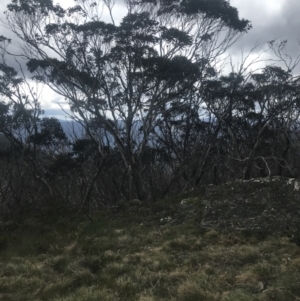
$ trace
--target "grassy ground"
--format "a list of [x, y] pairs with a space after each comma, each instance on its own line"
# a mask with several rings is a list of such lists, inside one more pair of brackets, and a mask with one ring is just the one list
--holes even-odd
[[160, 224], [161, 213], [166, 214], [169, 204], [162, 203], [148, 213], [147, 218], [134, 212], [108, 214], [104, 212], [97, 213], [93, 223], [83, 220], [74, 222], [58, 221], [52, 224], [48, 222], [36, 222], [12, 232], [3, 234], [0, 238], [0, 301], [16, 300], [99, 301], [125, 300], [154, 301], [170, 300], [191, 301], [242, 301], [259, 300], [264, 301], [300, 300], [300, 248], [284, 237], [263, 237], [241, 234], [224, 234], [213, 231], [203, 232], [199, 226], [198, 218], [189, 220], [181, 224]]

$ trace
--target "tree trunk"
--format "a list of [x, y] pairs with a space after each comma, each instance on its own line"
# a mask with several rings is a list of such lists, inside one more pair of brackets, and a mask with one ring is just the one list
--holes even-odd
[[140, 171], [138, 165], [135, 164], [131, 166], [131, 173], [132, 179], [134, 183], [136, 190], [136, 192], [138, 199], [142, 201], [147, 200], [147, 194], [145, 190], [144, 184], [142, 180]]
[[249, 180], [251, 176], [252, 167], [254, 162], [254, 160], [255, 150], [253, 150], [250, 154], [248, 160], [244, 174], [243, 179], [245, 180]]
[[[291, 144], [289, 137], [286, 135], [285, 134], [286, 142], [286, 146], [281, 156], [281, 158], [279, 158], [277, 165], [278, 166], [277, 168], [278, 172], [277, 172], [279, 176], [282, 176], [283, 174], [283, 166], [285, 166], [286, 165], [285, 160], [285, 158], [290, 148]], [[291, 176], [292, 176], [292, 174], [288, 175]]]
[[251, 173], [256, 154], [261, 142], [262, 135], [267, 128], [270, 123], [272, 119], [272, 117], [270, 117], [270, 119], [266, 122], [265, 123], [259, 132], [257, 136], [256, 142], [252, 150], [249, 155], [248, 160], [244, 174], [243, 179], [245, 180], [249, 180], [251, 176]]

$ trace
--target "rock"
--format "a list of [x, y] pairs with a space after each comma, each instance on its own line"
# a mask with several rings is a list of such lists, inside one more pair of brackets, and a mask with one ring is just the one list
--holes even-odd
[[169, 223], [172, 219], [169, 215], [168, 217], [165, 217], [160, 219], [160, 223], [163, 224]]
[[185, 199], [181, 201], [180, 204], [182, 206], [188, 205], [187, 204], [187, 200], [189, 199]]
[[261, 280], [258, 284], [258, 289], [261, 291], [265, 290], [264, 289], [264, 285], [262, 281]]

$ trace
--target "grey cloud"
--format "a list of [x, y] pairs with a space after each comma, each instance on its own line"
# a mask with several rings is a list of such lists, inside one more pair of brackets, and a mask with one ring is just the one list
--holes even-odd
[[51, 100], [51, 103], [55, 103], [55, 104], [57, 103], [61, 105], [68, 104], [68, 102], [66, 102], [64, 98], [61, 96], [57, 96], [59, 97], [55, 97], [55, 98]]
[[21, 53], [20, 46], [20, 40], [7, 28], [6, 28], [4, 24], [6, 20], [4, 13], [6, 9], [7, 4], [9, 4], [11, 0], [1, 0], [0, 7], [0, 35], [4, 36], [12, 40], [8, 50], [12, 53], [16, 55], [16, 57], [8, 56], [6, 58], [6, 63], [10, 66], [15, 67], [16, 71], [20, 73], [20, 65], [26, 77], [30, 78], [32, 76], [28, 71], [26, 66], [26, 62], [22, 58], [17, 56]]
[[[242, 47], [247, 53], [257, 42], [261, 43], [255, 52], [257, 53], [266, 48], [268, 42], [275, 39], [282, 40], [288, 40], [287, 50], [289, 55], [295, 58], [300, 54], [300, 48], [298, 43], [300, 36], [300, 21], [299, 16], [300, 8], [300, 4], [299, 0], [279, 1], [281, 5], [275, 9], [276, 5], [276, 1], [268, 1], [270, 4], [263, 6], [264, 1], [246, 0], [242, 1], [238, 0], [233, 0], [230, 4], [238, 8], [241, 17], [251, 20], [254, 28], [232, 47], [231, 51], [234, 55], [238, 55]], [[270, 57], [274, 57], [270, 52]]]

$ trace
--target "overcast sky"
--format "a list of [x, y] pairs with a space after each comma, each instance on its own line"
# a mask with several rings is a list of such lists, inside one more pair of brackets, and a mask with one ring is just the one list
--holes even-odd
[[299, 17], [300, 9], [300, 1], [296, 0], [230, 0], [231, 5], [237, 7], [241, 18], [249, 19], [252, 23], [253, 27], [249, 33], [243, 37], [242, 41], [233, 46], [233, 50], [238, 51], [241, 46], [248, 50], [258, 41], [261, 43], [261, 50], [269, 40], [279, 39], [288, 40], [289, 53], [294, 57], [298, 56], [300, 52], [300, 48], [298, 42], [300, 38], [300, 21]]
[[[258, 41], [261, 45], [255, 50], [258, 52], [265, 49], [268, 41], [276, 39], [288, 39], [288, 48], [289, 54], [295, 57], [300, 54], [300, 48], [298, 44], [300, 40], [300, 20], [299, 16], [300, 10], [300, 0], [231, 0], [230, 4], [238, 9], [241, 18], [249, 19], [252, 23], [253, 27], [252, 30], [230, 49], [230, 52], [234, 61], [238, 62], [242, 47], [246, 54]], [[48, 114], [56, 115], [59, 117], [56, 110], [60, 110], [56, 103], [59, 99], [56, 95], [47, 88], [44, 88], [44, 91], [42, 99], [42, 105]], [[2, 18], [6, 5], [11, 1], [7, 0], [0, 0], [0, 14]], [[6, 28], [0, 27], [0, 35], [2, 35], [13, 38]], [[65, 7], [69, 0], [64, 0], [59, 2], [63, 3]], [[252, 57], [255, 57], [256, 53], [254, 53]]]

